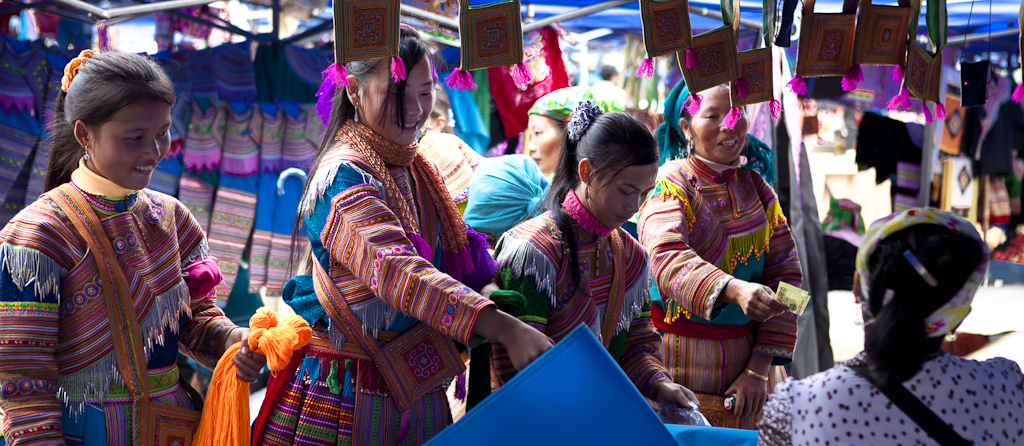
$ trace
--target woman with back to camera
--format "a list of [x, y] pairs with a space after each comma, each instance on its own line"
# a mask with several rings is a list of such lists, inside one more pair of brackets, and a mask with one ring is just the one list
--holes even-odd
[[[452, 340], [468, 345], [474, 334], [503, 345], [513, 353], [514, 366], [521, 369], [553, 344], [545, 335], [495, 308], [480, 292], [492, 289], [495, 266], [484, 237], [467, 228], [435, 165], [418, 151], [416, 140], [432, 108], [435, 83], [428, 44], [413, 30], [402, 26], [399, 54], [409, 77], [397, 82], [389, 73], [390, 57], [346, 63], [348, 86], [335, 94], [329, 129], [308, 178], [300, 208], [313, 254], [313, 274], [298, 275], [285, 285], [284, 299], [315, 328], [312, 342], [268, 384], [268, 394], [255, 425], [254, 444], [263, 445], [358, 445], [423, 444], [449, 424], [451, 415], [441, 382], [457, 374], [438, 375], [453, 365], [463, 366]], [[430, 338], [439, 358], [438, 368], [416, 369], [386, 354], [392, 341], [422, 346], [421, 334]], [[423, 372], [436, 385], [420, 388], [416, 372]]]
[[[721, 411], [727, 395], [736, 395], [732, 414], [722, 414], [725, 426], [753, 429], [771, 386], [785, 378], [784, 366], [792, 361], [797, 329], [796, 316], [774, 299], [774, 290], [781, 281], [799, 287], [802, 277], [794, 241], [774, 191], [751, 165], [756, 160], [769, 159], [748, 144], [747, 119], [742, 116], [732, 129], [721, 126], [731, 107], [729, 86], [725, 84], [700, 92], [701, 101], [690, 101], [689, 110], [681, 106], [689, 95], [684, 85], [677, 86], [666, 105], [674, 112], [681, 109], [677, 134], [684, 143], [683, 158], [665, 163], [660, 170], [657, 185], [640, 213], [639, 236], [650, 256], [660, 301], [651, 306], [655, 325], [664, 332], [663, 352], [667, 368], [675, 381], [706, 397], [701, 409]], [[662, 153], [675, 147], [661, 147]]]
[[1024, 435], [1024, 375], [1017, 364], [1001, 357], [980, 362], [961, 358], [940, 349], [945, 335], [954, 331], [969, 313], [972, 301], [987, 272], [988, 249], [973, 225], [949, 212], [935, 209], [908, 209], [875, 222], [866, 234], [856, 260], [854, 294], [864, 313], [865, 351], [844, 364], [800, 380], [788, 380], [780, 384], [769, 399], [758, 427], [760, 445], [815, 445], [827, 442], [833, 445], [1002, 445], [1019, 444]]

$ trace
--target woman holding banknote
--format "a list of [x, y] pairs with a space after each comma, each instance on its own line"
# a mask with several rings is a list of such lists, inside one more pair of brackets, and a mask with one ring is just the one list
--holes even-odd
[[[671, 159], [660, 168], [658, 181], [639, 217], [639, 238], [649, 254], [658, 293], [651, 310], [655, 325], [664, 333], [663, 352], [665, 364], [674, 381], [696, 392], [702, 409], [714, 425], [754, 429], [769, 391], [787, 375], [783, 366], [791, 362], [796, 340], [796, 316], [775, 300], [774, 290], [783, 282], [800, 287], [802, 275], [793, 238], [774, 191], [757, 171], [766, 167], [774, 171], [771, 149], [752, 143], [744, 116], [731, 129], [720, 126], [730, 107], [730, 91], [727, 83], [701, 92], [699, 100], [690, 99], [686, 87], [680, 83], [666, 101], [665, 123], [657, 134], [663, 158]], [[736, 395], [732, 410], [723, 410], [728, 395]]]

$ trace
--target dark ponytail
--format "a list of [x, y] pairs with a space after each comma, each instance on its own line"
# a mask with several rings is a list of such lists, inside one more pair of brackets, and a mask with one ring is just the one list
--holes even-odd
[[[865, 328], [865, 349], [874, 375], [884, 383], [895, 384], [908, 380], [920, 371], [922, 363], [941, 348], [942, 337], [930, 338], [926, 336], [924, 320], [956, 294], [983, 259], [983, 249], [976, 240], [955, 233], [949, 229], [938, 225], [915, 225], [895, 233], [879, 243], [868, 262], [871, 275], [869, 305], [872, 313], [876, 316], [873, 323]], [[911, 251], [938, 281], [938, 286], [932, 287], [920, 276], [902, 254], [907, 250]], [[887, 289], [894, 292], [891, 302], [883, 306]]]
[[605, 187], [608, 181], [629, 166], [657, 164], [659, 155], [657, 142], [648, 127], [627, 113], [614, 112], [600, 115], [589, 125], [576, 143], [571, 140], [569, 130], [564, 134], [555, 175], [545, 200], [545, 208], [554, 212], [556, 223], [562, 234], [563, 247], [568, 249], [570, 256], [570, 268], [573, 287], [579, 285], [579, 265], [575, 232], [572, 226], [572, 219], [561, 205], [568, 193], [579, 185], [581, 181], [578, 170], [579, 161], [589, 158], [592, 168], [592, 186], [598, 189]]
[[79, 160], [85, 153], [74, 134], [75, 123], [80, 120], [88, 127], [98, 126], [108, 121], [119, 110], [137, 101], [144, 99], [156, 100], [173, 106], [175, 98], [174, 86], [166, 73], [151, 57], [130, 53], [110, 51], [96, 54], [81, 64], [67, 91], [60, 90], [57, 94], [52, 132], [53, 143], [44, 184], [45, 192], [70, 181], [71, 174], [78, 166]]

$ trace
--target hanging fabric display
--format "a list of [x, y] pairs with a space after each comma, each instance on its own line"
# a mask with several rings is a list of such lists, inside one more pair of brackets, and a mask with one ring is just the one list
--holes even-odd
[[281, 166], [285, 119], [284, 113], [276, 104], [264, 103], [257, 106], [262, 117], [263, 125], [260, 137], [260, 171], [254, 227], [249, 255], [250, 292], [256, 292], [266, 284], [268, 261], [273, 236], [275, 208], [277, 203], [277, 181]]
[[469, 71], [485, 68], [507, 66], [512, 66], [512, 77], [516, 86], [523, 90], [533, 79], [528, 67], [523, 62], [523, 40], [520, 7], [519, 0], [506, 1], [479, 6], [472, 6], [468, 0], [460, 1], [459, 26], [461, 45], [461, 56], [460, 67], [454, 69], [446, 81], [449, 88], [459, 90], [476, 89], [477, 87]]
[[[1012, 96], [1012, 100], [1017, 103], [1021, 103], [1024, 98], [1024, 79], [1022, 83], [1017, 85], [1014, 90]], [[1024, 65], [1024, 30], [1019, 35], [1019, 50], [1018, 57], [1021, 58], [1021, 64]], [[1021, 5], [1018, 18], [1018, 25], [1024, 25], [1024, 1]]]
[[[721, 0], [722, 19], [725, 26], [693, 37], [691, 45], [684, 53], [679, 54], [678, 61], [685, 80], [693, 99], [691, 104], [700, 104], [700, 96], [695, 93], [738, 79], [741, 75], [737, 52], [737, 34], [739, 22], [739, 1]], [[688, 14], [685, 23], [689, 31]]]
[[[815, 0], [807, 0], [804, 5], [795, 77], [788, 85], [795, 94], [806, 95], [808, 91], [804, 79], [829, 76], [845, 76], [853, 63], [856, 15], [856, 2], [850, 2], [844, 5], [844, 13], [814, 13]], [[853, 11], [846, 10], [851, 3]]]
[[[738, 53], [741, 77], [733, 81], [731, 91], [732, 95], [731, 102], [733, 108], [770, 101], [771, 118], [775, 121], [781, 117], [781, 103], [774, 96], [773, 74], [774, 70], [772, 41], [775, 35], [774, 4], [771, 0], [764, 0], [762, 9], [763, 23], [762, 35], [764, 47]], [[734, 20], [739, 22], [738, 15]]]
[[692, 40], [689, 18], [688, 0], [669, 0], [665, 1], [647, 0], [640, 0], [640, 8], [645, 48], [647, 56], [642, 62], [636, 74], [643, 77], [652, 77], [654, 73], [654, 58], [671, 53], [684, 51], [691, 46]]
[[891, 6], [873, 5], [871, 0], [861, 0], [857, 19], [854, 63], [843, 78], [843, 91], [853, 91], [863, 79], [861, 66], [894, 65], [893, 80], [898, 82], [903, 80], [903, 67], [906, 63], [907, 46], [909, 38], [909, 27], [913, 10], [909, 5]]
[[259, 136], [263, 126], [262, 115], [254, 105], [233, 101], [225, 105], [226, 126], [222, 142], [221, 174], [212, 209], [210, 227], [208, 237], [211, 254], [216, 258], [227, 288], [232, 290], [242, 260], [242, 256], [253, 228], [257, 204], [258, 176], [260, 159]]
[[394, 82], [406, 80], [404, 63], [399, 56], [399, 19], [400, 0], [341, 0], [334, 5], [333, 13], [335, 41], [334, 45], [335, 61], [320, 74], [323, 81], [317, 93], [317, 111], [324, 125], [328, 124], [337, 88], [348, 85], [348, 73], [344, 66], [347, 62], [391, 57], [391, 72]]
[[[942, 65], [942, 52], [946, 46], [947, 27], [946, 4], [945, 0], [931, 0], [927, 6], [926, 17], [929, 36], [935, 48], [935, 52], [929, 52], [916, 42], [916, 38], [910, 42], [907, 57], [907, 70], [903, 85], [897, 97], [893, 98], [888, 107], [891, 111], [902, 105], [905, 111], [910, 111], [910, 106], [908, 94], [922, 102], [922, 112], [929, 123], [933, 121], [933, 116], [927, 105], [927, 102], [935, 103], [935, 113], [941, 119], [945, 119], [947, 114], [939, 94]], [[919, 16], [920, 6], [919, 0], [914, 0], [914, 17]], [[910, 29], [916, 29], [916, 21], [911, 21], [915, 26]]]

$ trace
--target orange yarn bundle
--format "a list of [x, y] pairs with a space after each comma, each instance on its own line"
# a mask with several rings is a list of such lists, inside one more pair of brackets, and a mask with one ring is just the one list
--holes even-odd
[[[249, 384], [236, 377], [238, 370], [232, 360], [241, 348], [241, 343], [236, 343], [227, 349], [216, 366], [206, 400], [200, 424], [192, 443], [195, 446], [248, 446], [251, 441], [249, 402]], [[312, 332], [307, 322], [297, 315], [286, 316], [279, 321], [277, 316], [272, 310], [262, 307], [250, 319], [250, 331], [248, 342], [250, 350], [266, 356], [268, 368], [273, 372], [278, 372], [290, 363], [293, 352], [307, 345], [311, 338]]]

